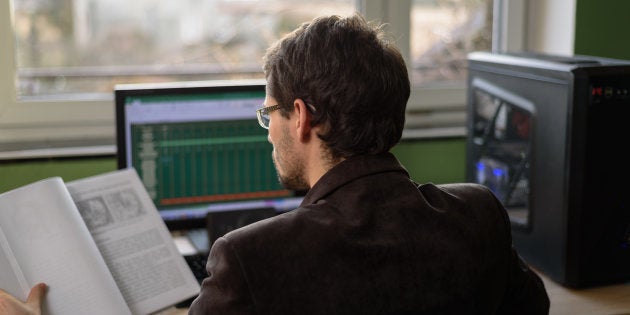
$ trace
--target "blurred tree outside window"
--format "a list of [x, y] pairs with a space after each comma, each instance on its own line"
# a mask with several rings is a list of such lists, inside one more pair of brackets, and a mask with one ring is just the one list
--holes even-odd
[[411, 12], [410, 48], [411, 70], [410, 76], [412, 81], [415, 85], [429, 85], [447, 82], [464, 82], [467, 76], [466, 63], [467, 53], [474, 51], [490, 51], [492, 43], [492, 16], [493, 2], [489, 0], [413, 0]]
[[[14, 0], [14, 29], [16, 41], [17, 79], [18, 98], [91, 93], [110, 94], [115, 84], [126, 83], [253, 78], [262, 78], [261, 59], [268, 46], [300, 24], [317, 16], [331, 14], [348, 15], [355, 11], [355, 0], [317, 0], [303, 1], [281, 0], [189, 0], [167, 1], [144, 0]], [[466, 53], [475, 50], [489, 50], [491, 43], [492, 0], [412, 0], [410, 10], [411, 28], [405, 38], [410, 41], [410, 75], [415, 85], [429, 85], [442, 82], [462, 82], [466, 75]]]

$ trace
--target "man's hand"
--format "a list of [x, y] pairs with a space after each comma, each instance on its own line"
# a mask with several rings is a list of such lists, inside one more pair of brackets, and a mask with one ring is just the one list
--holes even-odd
[[43, 283], [39, 283], [32, 288], [25, 303], [4, 291], [0, 289], [0, 314], [5, 315], [41, 315], [41, 306], [47, 287], [47, 285]]

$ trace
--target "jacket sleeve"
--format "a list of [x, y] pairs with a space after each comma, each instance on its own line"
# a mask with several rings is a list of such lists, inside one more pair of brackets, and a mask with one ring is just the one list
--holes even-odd
[[497, 314], [523, 315], [545, 315], [549, 314], [550, 302], [549, 298], [541, 278], [528, 265], [518, 254], [512, 243], [510, 220], [505, 209], [498, 199], [494, 198], [502, 213], [506, 233], [507, 245], [507, 284], [504, 298], [498, 310]]
[[[550, 301], [542, 280], [519, 255], [512, 242], [512, 235], [510, 219], [503, 205], [487, 187], [476, 184], [458, 184], [454, 185], [442, 185], [450, 192], [463, 197], [471, 203], [486, 210], [491, 210], [491, 213], [486, 213], [489, 217], [481, 221], [488, 222], [493, 225], [487, 228], [496, 231], [495, 237], [498, 258], [496, 271], [501, 270], [501, 276], [497, 275], [496, 279], [500, 279], [500, 283], [488, 284], [487, 291], [494, 291], [489, 295], [498, 297], [497, 302], [492, 302], [488, 312], [503, 315], [549, 315]], [[485, 212], [477, 209], [481, 213]]]
[[540, 277], [532, 270], [527, 265], [518, 255], [516, 251], [512, 249], [510, 264], [508, 272], [508, 284], [505, 296], [497, 314], [532, 315], [544, 315], [549, 314], [550, 301], [543, 283]]
[[206, 267], [209, 276], [202, 283], [200, 293], [197, 298], [193, 301], [189, 309], [189, 315], [214, 314], [254, 314], [254, 302], [249, 292], [247, 282], [240, 267], [240, 263], [238, 258], [227, 239], [220, 238], [216, 240], [211, 249]]

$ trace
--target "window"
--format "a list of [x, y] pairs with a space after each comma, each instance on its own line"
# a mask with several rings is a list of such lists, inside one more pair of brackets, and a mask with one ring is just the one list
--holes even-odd
[[104, 93], [109, 95], [116, 83], [228, 79], [262, 77], [260, 62], [266, 48], [282, 35], [290, 31], [302, 22], [323, 14], [349, 15], [354, 9], [352, 0], [335, 0], [300, 2], [286, 1], [216, 0], [212, 1], [100, 0], [31, 0], [14, 2], [18, 76], [17, 94], [19, 98], [90, 93]]
[[411, 13], [410, 43], [411, 75], [412, 81], [417, 85], [423, 85], [447, 82], [463, 82], [466, 78], [466, 56], [468, 52], [482, 50], [487, 51], [491, 49], [492, 30], [492, 1], [480, 0], [456, 1], [438, 1], [416, 0], [412, 2]]
[[112, 88], [117, 83], [244, 78], [262, 77], [260, 62], [262, 54], [269, 44], [304, 21], [323, 14], [348, 14], [356, 10], [363, 12], [369, 19], [387, 23], [408, 62], [414, 87], [409, 107], [408, 129], [415, 135], [431, 135], [433, 129], [440, 130], [436, 135], [464, 134], [464, 86], [466, 53], [472, 50], [489, 50], [492, 22], [492, 0], [317, 0], [305, 1], [277, 0], [187, 0], [177, 1], [135, 0], [11, 0], [0, 4], [0, 22], [0, 40], [9, 47], [0, 51], [0, 113], [0, 152], [43, 149], [88, 147], [113, 151], [114, 135]]
[[[463, 136], [465, 132], [465, 107], [464, 86], [467, 75], [466, 63], [467, 53], [479, 50], [487, 51], [491, 50], [492, 39], [493, 1], [483, 0], [413, 0], [411, 5], [410, 30], [410, 78], [415, 89], [408, 108], [406, 131], [406, 136]], [[432, 95], [442, 93], [443, 97], [437, 98]]]

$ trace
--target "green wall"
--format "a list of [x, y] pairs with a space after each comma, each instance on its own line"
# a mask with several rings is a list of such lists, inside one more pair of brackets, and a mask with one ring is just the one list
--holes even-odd
[[110, 157], [68, 158], [41, 159], [35, 160], [13, 161], [0, 161], [0, 193], [42, 179], [50, 177], [59, 176], [65, 181], [69, 181], [114, 170], [116, 169], [116, 158], [112, 156]]
[[[425, 140], [415, 140], [402, 141], [392, 150], [409, 172], [414, 180], [420, 183], [431, 182], [435, 183], [458, 182], [464, 180], [465, 139]], [[61, 158], [4, 162], [0, 161], [0, 193], [42, 179], [59, 175], [65, 181], [69, 181], [114, 170], [117, 168], [115, 156], [105, 157], [77, 158]]]
[[409, 172], [412, 179], [419, 183], [433, 182], [437, 184], [442, 183], [463, 182], [465, 179], [465, 152], [466, 142], [465, 138], [453, 138], [455, 139], [410, 140], [399, 143], [392, 151]]
[[608, 0], [580, 0], [576, 1], [575, 34], [574, 50], [575, 54], [597, 56], [622, 59], [630, 59], [630, 42], [627, 38], [627, 31], [630, 30], [630, 1]]

